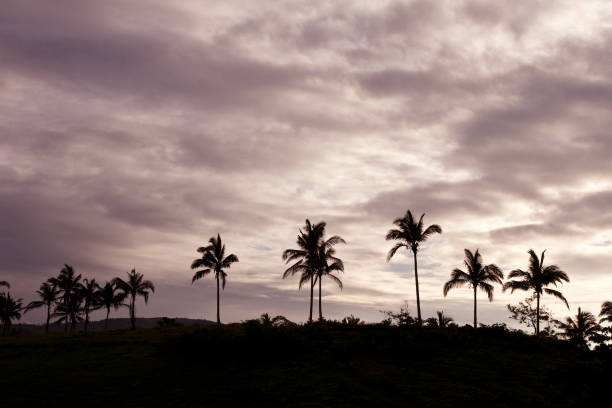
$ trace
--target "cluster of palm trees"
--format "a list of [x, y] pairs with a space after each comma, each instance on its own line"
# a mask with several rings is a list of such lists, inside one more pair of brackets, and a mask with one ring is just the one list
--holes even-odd
[[[515, 269], [509, 273], [507, 282], [503, 283], [504, 275], [501, 269], [495, 264], [484, 264], [482, 255], [478, 249], [474, 252], [464, 249], [466, 271], [457, 268], [452, 271], [450, 278], [443, 286], [443, 293], [445, 297], [451, 289], [466, 285], [472, 288], [474, 301], [474, 327], [477, 327], [477, 289], [481, 290], [487, 294], [489, 301], [493, 301], [494, 285], [498, 284], [502, 286], [503, 291], [510, 289], [512, 293], [516, 290], [533, 291], [537, 300], [536, 334], [539, 333], [540, 296], [544, 294], [552, 295], [562, 300], [569, 307], [567, 301], [561, 292], [546, 287], [569, 281], [568, 275], [556, 265], [544, 266], [545, 250], [539, 258], [533, 250], [528, 251], [530, 257], [528, 270]], [[386, 234], [386, 239], [397, 241], [387, 255], [387, 262], [391, 259], [399, 249], [403, 247], [412, 252], [414, 261], [418, 324], [422, 324], [418, 280], [417, 257], [419, 245], [425, 241], [433, 234], [442, 232], [441, 226], [435, 224], [425, 227], [423, 221], [425, 214], [422, 214], [417, 222], [409, 209], [404, 216], [393, 221], [398, 228], [392, 229]]]
[[303, 229], [299, 230], [296, 242], [298, 249], [286, 249], [281, 255], [286, 264], [294, 263], [283, 272], [283, 279], [299, 273], [299, 288], [308, 283], [310, 287], [310, 305], [308, 323], [312, 322], [314, 289], [318, 282], [319, 320], [323, 321], [322, 306], [322, 291], [321, 286], [323, 277], [328, 277], [342, 289], [343, 285], [341, 279], [333, 273], [344, 272], [344, 265], [342, 260], [335, 256], [335, 250], [334, 246], [340, 243], [346, 243], [344, 239], [337, 235], [325, 239], [326, 222], [321, 222], [313, 224], [307, 218]]
[[[108, 328], [108, 322], [111, 309], [117, 309], [121, 307], [128, 307], [132, 329], [135, 328], [135, 301], [138, 296], [142, 296], [147, 304], [150, 292], [154, 292], [154, 285], [133, 269], [127, 273], [127, 279], [115, 278], [101, 286], [93, 279], [82, 278], [82, 274], [77, 274], [72, 266], [65, 264], [58, 275], [43, 282], [36, 292], [39, 300], [30, 302], [27, 306], [23, 306], [22, 299], [14, 299], [8, 292], [0, 294], [0, 315], [3, 325], [3, 335], [9, 330], [13, 320], [21, 319], [21, 314], [42, 307], [46, 307], [46, 315], [45, 332], [48, 333], [51, 320], [56, 319], [55, 323], [63, 323], [65, 332], [73, 331], [77, 323], [83, 322], [83, 330], [87, 333], [91, 311], [102, 309], [106, 310], [105, 328]], [[10, 288], [7, 282], [1, 281], [0, 285]]]
[[[12, 321], [20, 318], [21, 314], [40, 307], [46, 307], [46, 320], [45, 329], [48, 333], [51, 318], [65, 325], [65, 332], [73, 329], [77, 323], [84, 322], [84, 332], [88, 330], [90, 312], [100, 309], [106, 309], [106, 328], [111, 310], [128, 306], [132, 329], [135, 328], [135, 301], [138, 296], [142, 296], [147, 304], [150, 292], [154, 292], [154, 285], [134, 270], [128, 272], [128, 279], [115, 278], [101, 286], [94, 280], [82, 279], [71, 266], [65, 265], [57, 277], [50, 278], [42, 284], [36, 294], [40, 298], [24, 307], [21, 299], [15, 299], [7, 292], [0, 292], [0, 318], [5, 333], [10, 327]], [[452, 271], [449, 280], [443, 284], [442, 290], [445, 297], [454, 288], [469, 286], [473, 291], [473, 325], [477, 328], [477, 293], [480, 288], [492, 302], [495, 284], [500, 285], [503, 291], [531, 291], [536, 301], [535, 318], [535, 334], [540, 334], [540, 297], [545, 294], [560, 298], [569, 309], [569, 304], [561, 292], [548, 286], [569, 282], [569, 276], [556, 265], [544, 265], [545, 251], [539, 256], [533, 250], [529, 250], [529, 266], [527, 270], [515, 269], [510, 272], [504, 284], [504, 272], [496, 264], [485, 264], [479, 249], [473, 252], [465, 248], [465, 270], [457, 268]], [[304, 227], [299, 230], [296, 241], [297, 249], [286, 249], [282, 254], [283, 261], [289, 265], [282, 275], [283, 279], [297, 274], [299, 278], [299, 288], [309, 284], [310, 296], [308, 323], [313, 321], [314, 290], [318, 284], [318, 298], [319, 320], [323, 322], [322, 301], [322, 279], [327, 276], [342, 289], [343, 285], [337, 274], [345, 271], [343, 261], [336, 256], [335, 246], [346, 241], [336, 234], [326, 239], [326, 222], [312, 223], [306, 218]], [[420, 301], [417, 256], [421, 244], [433, 235], [442, 233], [442, 228], [436, 224], [425, 226], [423, 213], [418, 221], [408, 209], [405, 215], [393, 221], [395, 228], [389, 230], [385, 239], [396, 242], [386, 255], [388, 263], [401, 247], [413, 253], [418, 327], [423, 324]], [[216, 280], [217, 325], [221, 325], [220, 310], [220, 290], [225, 288], [228, 269], [239, 260], [235, 254], [226, 254], [226, 247], [219, 234], [209, 239], [208, 244], [197, 249], [201, 256], [192, 262], [191, 269], [196, 270], [191, 284], [209, 274], [213, 274]], [[599, 324], [605, 322], [612, 323], [612, 302], [605, 302], [602, 306], [599, 323], [592, 314], [579, 309], [575, 318], [568, 317], [564, 323], [557, 322], [565, 332], [565, 336], [582, 344], [606, 331]], [[424, 324], [441, 328], [454, 324], [452, 319], [439, 310], [437, 317], [427, 319]], [[10, 288], [8, 282], [0, 281], [0, 287]], [[410, 316], [406, 308], [405, 315]]]

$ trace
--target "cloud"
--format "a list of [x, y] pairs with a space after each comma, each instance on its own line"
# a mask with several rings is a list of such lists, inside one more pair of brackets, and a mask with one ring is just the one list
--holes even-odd
[[[609, 261], [606, 251], [612, 220], [608, 207], [611, 198], [609, 116], [612, 99], [609, 50], [612, 34], [603, 23], [612, 17], [612, 7], [602, 3], [536, 2], [527, 8], [510, 1], [387, 1], [380, 3], [277, 2], [267, 5], [231, 1], [203, 7], [200, 3], [135, 2], [62, 0], [53, 4], [11, 0], [0, 17], [0, 206], [1, 278], [10, 280], [15, 294], [29, 300], [39, 283], [68, 262], [84, 274], [104, 281], [135, 267], [161, 287], [143, 315], [203, 316], [212, 312], [202, 293], [210, 293], [212, 281], [189, 286], [195, 249], [218, 232], [241, 261], [232, 271], [225, 296], [227, 319], [237, 321], [263, 311], [303, 320], [307, 298], [294, 280], [282, 280], [281, 250], [294, 246], [296, 232], [306, 219], [327, 221], [329, 234], [341, 234], [349, 243], [337, 250], [347, 265], [342, 293], [330, 284], [324, 286], [326, 314], [339, 318], [351, 313], [375, 320], [382, 317], [378, 310], [397, 308], [404, 299], [413, 300], [414, 288], [410, 257], [402, 253], [389, 265], [384, 261], [391, 244], [383, 239], [393, 220], [410, 210], [443, 227], [444, 233], [424, 245], [419, 255], [423, 308], [432, 315], [439, 307], [460, 320], [470, 320], [470, 293], [458, 291], [442, 299], [440, 287], [462, 260], [464, 248], [481, 248], [487, 259], [508, 270], [526, 266], [526, 249], [548, 249], [551, 260], [565, 269], [573, 280], [562, 288], [572, 304], [605, 300], [611, 284], [605, 277]], [[494, 303], [483, 306], [484, 321], [505, 320], [504, 304], [518, 300], [514, 295], [497, 293]], [[193, 303], [207, 304], [194, 313]]]

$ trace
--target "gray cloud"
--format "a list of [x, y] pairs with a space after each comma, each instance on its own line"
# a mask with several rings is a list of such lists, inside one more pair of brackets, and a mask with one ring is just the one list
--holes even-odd
[[[197, 247], [219, 231], [242, 262], [233, 270], [225, 298], [228, 320], [242, 320], [267, 311], [303, 320], [308, 296], [297, 292], [296, 281], [282, 281], [281, 250], [292, 246], [303, 219], [327, 220], [330, 233], [342, 235], [350, 243], [338, 250], [347, 263], [344, 292], [325, 286], [326, 309], [333, 318], [355, 313], [376, 321], [382, 309], [396, 308], [414, 292], [410, 259], [403, 254], [387, 265], [385, 232], [406, 209], [427, 213], [426, 222], [441, 224], [445, 232], [422, 248], [423, 292], [427, 314], [439, 308], [461, 320], [469, 321], [469, 293], [458, 292], [443, 300], [440, 289], [449, 272], [460, 263], [463, 246], [484, 248], [488, 259], [507, 268], [524, 267], [527, 248], [549, 248], [552, 259], [569, 272], [573, 282], [564, 288], [572, 303], [605, 299], [610, 289], [602, 278], [610, 263], [605, 251], [612, 228], [609, 119], [612, 96], [609, 50], [612, 34], [602, 23], [612, 12], [608, 5], [537, 2], [528, 8], [512, 2], [459, 2], [391, 1], [383, 5], [315, 2], [279, 2], [272, 5], [165, 3], [63, 1], [47, 5], [31, 1], [10, 1], [0, 16], [0, 242], [0, 278], [10, 280], [17, 295], [29, 299], [39, 282], [68, 262], [85, 274], [107, 279], [136, 266], [161, 287], [143, 315], [208, 316], [213, 303], [205, 301], [213, 281], [190, 287], [190, 263]], [[501, 292], [494, 303], [483, 305], [484, 321], [507, 318], [503, 305], [517, 298]]]

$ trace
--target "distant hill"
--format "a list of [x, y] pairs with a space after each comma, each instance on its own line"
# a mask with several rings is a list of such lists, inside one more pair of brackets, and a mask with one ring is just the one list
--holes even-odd
[[[40, 325], [28, 324], [13, 324], [13, 331], [17, 333], [44, 333], [45, 328], [44, 324]], [[171, 318], [177, 325], [184, 326], [194, 326], [198, 325], [203, 326], [213, 325], [217, 323], [212, 321], [203, 319], [177, 318]], [[159, 323], [164, 317], [155, 317], [153, 318], [136, 318], [136, 328], [152, 328], [159, 327]], [[130, 328], [130, 318], [111, 318], [108, 322], [108, 330], [126, 329]], [[105, 330], [105, 320], [89, 321], [88, 330], [93, 331]], [[52, 323], [49, 328], [50, 332], [64, 332], [64, 324]], [[79, 331], [83, 330], [83, 323], [79, 323], [74, 330]]]

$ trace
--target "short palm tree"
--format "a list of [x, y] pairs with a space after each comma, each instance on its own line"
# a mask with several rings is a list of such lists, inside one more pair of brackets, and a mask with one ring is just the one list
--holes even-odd
[[394, 255], [400, 248], [404, 247], [408, 250], [411, 250], [413, 254], [416, 291], [418, 324], [422, 325], [419, 290], [417, 260], [417, 254], [420, 244], [428, 239], [433, 233], [442, 233], [441, 227], [436, 224], [431, 225], [425, 228], [423, 222], [424, 214], [422, 214], [418, 222], [416, 222], [410, 210], [407, 210], [405, 216], [394, 220], [393, 224], [400, 228], [389, 230], [386, 236], [386, 240], [391, 240], [398, 241], [391, 249], [388, 253], [387, 258], [388, 263]]
[[300, 274], [299, 289], [305, 283], [310, 281], [310, 305], [308, 322], [312, 323], [314, 289], [315, 281], [319, 267], [319, 249], [325, 232], [326, 222], [320, 222], [314, 225], [306, 218], [304, 228], [299, 230], [296, 243], [299, 249], [287, 249], [283, 252], [282, 257], [283, 261], [287, 264], [294, 262], [291, 266], [284, 271], [282, 278], [284, 279], [299, 272]]
[[52, 285], [47, 282], [43, 282], [40, 287], [35, 293], [40, 297], [40, 300], [30, 302], [25, 308], [25, 312], [41, 307], [46, 306], [47, 310], [46, 320], [45, 327], [45, 332], [48, 333], [51, 316], [51, 310], [53, 306], [56, 302], [58, 298], [60, 292], [57, 287]]
[[601, 329], [601, 327], [592, 313], [581, 311], [581, 308], [578, 308], [578, 312], [575, 318], [567, 317], [565, 323], [561, 323], [559, 326], [564, 331], [563, 336], [581, 347], [588, 348], [588, 340], [598, 335]]
[[[65, 310], [73, 310], [72, 316], [75, 316], [74, 309], [75, 297], [76, 291], [77, 293], [80, 287], [81, 274], [77, 275], [74, 270], [70, 265], [65, 264], [58, 276], [48, 279], [48, 283], [60, 289], [62, 302]], [[68, 330], [68, 324], [70, 323], [70, 319], [64, 319], [66, 333]], [[77, 322], [72, 321], [72, 327]], [[67, 304], [72, 301], [72, 305]]]
[[478, 248], [473, 254], [469, 249], [464, 249], [465, 257], [464, 263], [468, 272], [457, 268], [452, 271], [450, 279], [443, 285], [443, 293], [445, 297], [451, 289], [467, 285], [473, 289], [474, 303], [474, 322], [473, 324], [475, 329], [477, 326], [477, 289], [479, 288], [487, 294], [489, 301], [493, 300], [494, 284], [497, 283], [501, 285], [503, 282], [503, 273], [499, 267], [495, 264], [483, 265], [482, 255], [480, 254]]
[[69, 325], [71, 334], [75, 328], [77, 323], [83, 321], [82, 311], [83, 313], [82, 303], [83, 305], [83, 299], [80, 293], [76, 292], [69, 297], [66, 301], [63, 301], [57, 305], [52, 316], [58, 318], [57, 323], [64, 323], [65, 325]]
[[450, 326], [454, 320], [453, 318], [448, 316], [444, 315], [443, 311], [437, 311], [436, 313], [436, 317], [429, 318], [426, 320], [426, 324], [432, 327], [441, 328], [446, 328]]
[[135, 330], [135, 302], [137, 297], [141, 295], [144, 299], [146, 305], [147, 304], [150, 293], [155, 291], [153, 283], [149, 280], [144, 280], [143, 274], [138, 273], [133, 269], [127, 273], [128, 279], [124, 281], [124, 280], [118, 277], [113, 279], [112, 282], [119, 290], [123, 292], [124, 296], [130, 298], [128, 307], [129, 309], [131, 325], [131, 329]]
[[0, 321], [2, 321], [3, 327], [3, 336], [9, 332], [12, 325], [12, 320], [17, 320], [21, 318], [21, 313], [23, 309], [22, 303], [22, 299], [15, 299], [11, 297], [10, 293], [0, 293]]
[[83, 300], [84, 326], [84, 330], [85, 334], [87, 334], [89, 322], [89, 316], [90, 312], [99, 308], [99, 304], [100, 288], [99, 284], [93, 278], [92, 280], [84, 279], [82, 286], [80, 290], [80, 294]]
[[98, 307], [106, 309], [105, 329], [108, 329], [108, 324], [110, 312], [111, 308], [117, 309], [122, 306], [127, 306], [122, 302], [124, 302], [126, 295], [123, 291], [120, 291], [116, 285], [112, 282], [106, 282], [106, 284], [100, 289], [98, 299]]
[[195, 273], [192, 279], [192, 283], [213, 272], [216, 280], [217, 292], [217, 325], [221, 326], [220, 315], [220, 280], [222, 283], [222, 288], [225, 289], [227, 274], [226, 270], [230, 268], [233, 263], [239, 262], [238, 257], [234, 254], [230, 254], [226, 256], [226, 248], [221, 239], [219, 233], [216, 238], [212, 236], [209, 240], [209, 246], [197, 248], [197, 251], [202, 254], [201, 258], [196, 259], [192, 262], [191, 269], [199, 269]]
[[544, 293], [554, 296], [562, 300], [569, 309], [569, 304], [561, 292], [545, 287], [552, 284], [556, 286], [564, 281], [569, 283], [569, 276], [556, 265], [551, 265], [544, 267], [544, 262], [545, 250], [539, 259], [537, 255], [531, 248], [528, 252], [530, 256], [529, 266], [529, 270], [525, 271], [518, 269], [511, 271], [508, 276], [508, 279], [519, 278], [514, 280], [510, 280], [505, 283], [503, 287], [503, 291], [510, 289], [512, 294], [515, 290], [532, 291], [536, 294], [536, 335], [539, 335], [540, 311], [540, 296]]
[[339, 286], [342, 291], [343, 286], [342, 281], [333, 273], [337, 272], [344, 272], [344, 266], [343, 261], [335, 256], [335, 249], [332, 247], [337, 243], [346, 243], [340, 236], [334, 236], [323, 242], [319, 249], [319, 255], [317, 275], [319, 295], [319, 321], [323, 321], [322, 308], [321, 284], [324, 276], [328, 277]]

